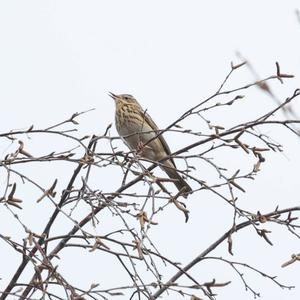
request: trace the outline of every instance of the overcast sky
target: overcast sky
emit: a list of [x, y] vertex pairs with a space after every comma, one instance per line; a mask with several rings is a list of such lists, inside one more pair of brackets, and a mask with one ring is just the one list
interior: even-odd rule
[[[0, 116], [1, 132], [17, 129], [24, 129], [34, 124], [36, 128], [42, 128], [59, 122], [69, 117], [72, 113], [95, 108], [92, 112], [80, 118], [80, 131], [84, 134], [102, 134], [107, 126], [114, 121], [114, 104], [108, 96], [108, 92], [133, 94], [161, 128], [171, 123], [183, 112], [195, 105], [215, 91], [230, 69], [230, 62], [239, 63], [238, 52], [250, 60], [261, 78], [274, 74], [276, 60], [280, 63], [282, 72], [297, 75], [283, 85], [275, 81], [271, 86], [281, 102], [299, 86], [300, 68], [300, 23], [294, 11], [300, 8], [300, 1], [229, 1], [132, 0], [90, 1], [61, 0], [57, 1], [0, 1], [0, 95], [1, 103]], [[278, 204], [285, 206], [299, 205], [299, 139], [286, 131], [273, 129], [267, 132], [287, 147], [284, 154], [268, 154], [267, 162], [255, 182], [246, 183], [247, 193], [241, 196], [246, 206], [252, 203], [262, 210], [270, 211]], [[279, 277], [283, 283], [299, 286], [291, 292], [283, 290], [260, 277], [250, 276], [250, 281], [258, 286], [264, 299], [300, 299], [299, 264], [281, 270], [280, 265], [293, 253], [299, 253], [299, 239], [285, 238], [286, 230], [280, 230], [274, 237], [274, 247], [267, 246], [254, 233], [251, 239], [241, 237], [233, 259], [249, 262], [258, 267], [263, 262], [262, 269]], [[191, 221], [186, 225], [176, 211], [160, 220], [161, 229], [153, 230], [153, 239], [174, 258], [186, 263], [222, 233], [225, 227], [217, 223], [208, 225], [206, 218], [212, 210], [220, 212], [219, 219], [224, 217], [223, 210], [216, 207], [217, 201], [211, 206], [202, 198], [203, 204], [193, 207], [197, 199], [191, 199]], [[238, 105], [231, 113], [211, 115], [212, 122], [231, 125], [243, 120], [247, 120], [269, 110], [276, 105], [268, 95], [254, 89], [246, 96], [245, 105]], [[252, 294], [246, 291], [235, 274], [229, 278], [235, 281], [232, 288], [218, 290], [221, 299], [234, 299], [233, 290], [240, 299], [252, 299]], [[229, 83], [229, 87], [237, 87], [257, 79], [245, 68], [235, 75]], [[0, 280], [0, 291], [11, 277], [18, 260], [8, 264], [1, 263]], [[4, 209], [0, 210], [7, 219], [3, 218], [0, 224], [6, 234], [16, 234], [20, 229], [16, 223], [9, 224], [10, 217]], [[50, 150], [52, 145], [34, 139], [28, 146], [30, 151], [42, 147]], [[32, 220], [29, 213], [25, 211], [22, 216], [35, 228], [43, 228], [44, 221]], [[169, 144], [174, 151], [183, 145], [181, 140], [169, 138]], [[181, 236], [188, 249], [178, 246], [178, 239], [169, 235], [170, 230]], [[97, 270], [87, 275], [86, 287], [97, 280]], [[72, 260], [77, 259], [81, 252], [66, 258], [65, 273], [72, 265]], [[5, 142], [0, 144], [1, 155], [14, 150]], [[186, 125], [202, 131], [206, 123], [195, 123], [191, 121]], [[219, 270], [215, 271], [225, 282], [230, 269]], [[192, 273], [197, 277], [203, 271], [197, 266]], [[104, 286], [114, 286], [113, 277]], [[223, 255], [227, 254], [224, 247], [216, 253]], [[238, 166], [242, 162], [234, 159], [231, 164]], [[295, 108], [300, 113], [299, 99]], [[41, 174], [41, 181], [49, 176]], [[115, 127], [110, 134], [116, 135]], [[118, 144], [125, 151], [125, 146]]]

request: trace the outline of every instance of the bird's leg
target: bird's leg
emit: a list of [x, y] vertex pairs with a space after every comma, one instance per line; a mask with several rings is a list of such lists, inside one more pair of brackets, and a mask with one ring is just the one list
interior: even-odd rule
[[143, 141], [139, 140], [136, 147], [136, 154], [140, 156], [148, 159], [154, 161], [156, 160], [155, 153], [156, 152], [152, 149], [151, 145], [149, 145]]
[[141, 141], [139, 141], [136, 147], [136, 150], [137, 154], [142, 156], [143, 151], [144, 147], [144, 143]]

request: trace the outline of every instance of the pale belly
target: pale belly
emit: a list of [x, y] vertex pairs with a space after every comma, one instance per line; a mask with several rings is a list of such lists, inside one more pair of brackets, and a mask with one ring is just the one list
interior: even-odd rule
[[158, 134], [154, 132], [149, 126], [143, 126], [143, 128], [137, 128], [136, 124], [129, 123], [127, 126], [122, 126], [122, 128], [117, 128], [119, 134], [126, 143], [131, 150], [137, 150], [141, 156], [154, 161], [161, 159], [164, 155], [160, 153], [162, 148], [160, 142], [158, 138], [155, 138], [154, 140], [147, 144], [148, 141], [153, 138]]

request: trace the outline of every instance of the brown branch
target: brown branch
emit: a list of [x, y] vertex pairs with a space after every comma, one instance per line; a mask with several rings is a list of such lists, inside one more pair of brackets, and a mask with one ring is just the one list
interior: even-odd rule
[[[232, 235], [232, 228], [231, 228], [206, 249], [197, 256], [189, 263], [186, 266], [182, 268], [184, 272], [188, 271], [197, 264], [204, 259], [206, 255], [213, 251], [215, 249], [224, 241], [228, 239], [228, 237]], [[153, 295], [153, 299], [157, 299], [159, 297], [167, 290], [167, 285], [171, 285], [177, 281], [184, 273], [182, 271], [178, 271], [175, 275], [170, 278], [164, 286], [156, 291]], [[288, 213], [294, 211], [300, 211], [300, 206], [296, 207], [293, 207], [280, 210], [276, 210], [267, 214], [265, 214], [266, 217], [270, 217], [275, 216], [279, 214]], [[245, 228], [252, 224], [252, 222], [250, 221], [245, 221], [235, 226], [235, 232], [237, 232], [244, 228]]]

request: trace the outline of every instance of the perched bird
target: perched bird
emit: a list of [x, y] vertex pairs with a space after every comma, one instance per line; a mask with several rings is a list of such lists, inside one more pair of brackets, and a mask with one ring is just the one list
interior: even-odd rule
[[[143, 157], [156, 162], [160, 162], [164, 157], [171, 155], [170, 149], [164, 138], [161, 134], [158, 136], [159, 129], [147, 112], [144, 110], [133, 96], [126, 94], [116, 95], [112, 93], [108, 95], [114, 99], [116, 106], [115, 118], [116, 128], [119, 134], [131, 150], [135, 150]], [[170, 178], [175, 180], [174, 183], [179, 191], [181, 191], [186, 198], [188, 193], [192, 191], [191, 187], [187, 183], [176, 170], [174, 159], [170, 158], [160, 163], [160, 167], [165, 171]]]

